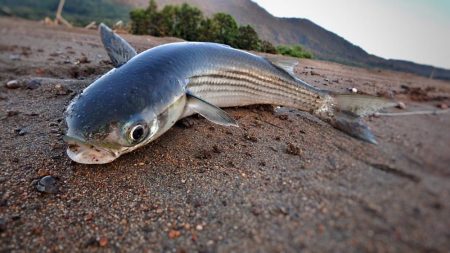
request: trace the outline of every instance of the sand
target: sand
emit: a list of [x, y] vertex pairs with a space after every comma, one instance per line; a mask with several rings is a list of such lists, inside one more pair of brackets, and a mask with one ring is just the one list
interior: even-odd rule
[[[65, 129], [63, 113], [70, 100], [90, 83], [112, 67], [101, 44], [97, 31], [78, 28], [69, 29], [16, 19], [0, 17], [0, 252], [9, 252], [295, 252], [448, 252], [450, 248], [450, 114], [385, 117], [371, 117], [366, 119], [380, 143], [375, 146], [352, 138], [304, 112], [283, 108], [276, 110], [267, 106], [225, 109], [238, 121], [240, 128], [228, 128], [215, 125], [197, 116], [192, 117], [193, 127], [177, 125], [156, 141], [107, 165], [93, 166], [76, 164], [67, 157], [62, 139]], [[295, 71], [305, 81], [323, 88], [344, 92], [349, 88], [356, 88], [359, 92], [390, 97], [405, 103], [406, 109], [392, 109], [391, 112], [438, 109], [450, 103], [450, 83], [391, 71], [369, 70], [314, 60], [302, 60]], [[125, 35], [139, 51], [178, 39]], [[39, 192], [35, 185], [44, 175], [53, 177], [56, 183], [51, 194]]]

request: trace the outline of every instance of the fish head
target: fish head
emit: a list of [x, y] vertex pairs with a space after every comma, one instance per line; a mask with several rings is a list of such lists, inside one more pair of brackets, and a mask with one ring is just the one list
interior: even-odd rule
[[[166, 88], [162, 91], [155, 88], [150, 84], [144, 82], [142, 78], [138, 79], [133, 77], [139, 76], [140, 73], [119, 73], [116, 68], [97, 80], [86, 88], [83, 92], [70, 103], [65, 113], [65, 119], [67, 126], [67, 132], [64, 138], [68, 145], [67, 154], [73, 161], [84, 164], [105, 164], [113, 161], [123, 154], [136, 149], [154, 140], [175, 123], [181, 113], [180, 109], [177, 115], [170, 114], [174, 117], [168, 117], [170, 105], [178, 98], [173, 94], [165, 94]], [[172, 97], [172, 99], [160, 99], [160, 98]], [[177, 106], [177, 108], [184, 108], [183, 106]]]
[[123, 154], [136, 149], [152, 141], [154, 136], [158, 133], [160, 123], [157, 116], [153, 120], [147, 121], [141, 115], [137, 115], [130, 120], [119, 122], [112, 122], [102, 126], [98, 125], [94, 131], [88, 131], [89, 127], [79, 128], [75, 118], [66, 117], [68, 128], [67, 134], [63, 137], [68, 144], [67, 151], [69, 158], [76, 162], [84, 164], [105, 164], [113, 161]]

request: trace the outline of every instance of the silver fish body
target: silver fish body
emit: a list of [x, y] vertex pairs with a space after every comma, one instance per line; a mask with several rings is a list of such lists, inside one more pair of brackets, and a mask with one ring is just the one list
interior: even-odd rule
[[[241, 106], [255, 104], [273, 104], [295, 108], [310, 112], [331, 123], [337, 122], [334, 118], [339, 98], [330, 93], [313, 87], [300, 80], [280, 65], [263, 57], [222, 45], [213, 43], [182, 42], [163, 45], [150, 49], [135, 56], [133, 51], [129, 51], [134, 57], [130, 59], [118, 59], [118, 68], [112, 70], [97, 80], [83, 91], [69, 106], [66, 113], [68, 129], [65, 140], [69, 143], [68, 156], [76, 162], [94, 164], [111, 162], [122, 154], [129, 152], [146, 144], [157, 138], [173, 126], [177, 120], [197, 112], [213, 122], [225, 125], [236, 125], [235, 121], [217, 107]], [[372, 98], [369, 111], [379, 109], [381, 102]], [[345, 108], [355, 112], [361, 108], [350, 102]], [[342, 96], [344, 104], [350, 100]]]

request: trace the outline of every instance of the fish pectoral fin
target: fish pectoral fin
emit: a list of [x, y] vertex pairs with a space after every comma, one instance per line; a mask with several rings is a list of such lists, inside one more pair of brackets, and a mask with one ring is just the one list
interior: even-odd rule
[[206, 101], [194, 95], [187, 93], [187, 105], [188, 109], [197, 113], [201, 115], [211, 122], [221, 125], [226, 126], [234, 126], [238, 127], [237, 122], [224, 111], [218, 107], [209, 103]]
[[102, 23], [101, 23], [99, 27], [102, 42], [115, 68], [119, 67], [127, 62], [132, 58], [137, 55], [136, 50], [124, 39], [112, 31], [109, 27]]

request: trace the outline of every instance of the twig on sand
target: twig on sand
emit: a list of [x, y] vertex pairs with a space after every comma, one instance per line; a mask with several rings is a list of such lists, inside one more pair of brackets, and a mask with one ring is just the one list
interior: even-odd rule
[[447, 110], [437, 110], [419, 111], [406, 112], [390, 113], [375, 113], [374, 116], [401, 116], [420, 115], [434, 115], [448, 113], [450, 112], [450, 109], [445, 109]]
[[57, 10], [56, 15], [55, 22], [56, 24], [60, 24], [60, 23], [65, 25], [66, 26], [70, 28], [72, 27], [72, 24], [71, 24], [66, 20], [62, 17], [62, 12], [65, 2], [65, 0], [60, 0]]

